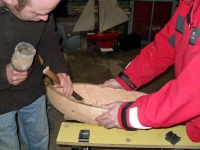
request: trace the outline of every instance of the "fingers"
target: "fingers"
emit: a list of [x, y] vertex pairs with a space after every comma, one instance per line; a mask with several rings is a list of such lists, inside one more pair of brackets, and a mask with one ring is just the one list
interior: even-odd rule
[[116, 89], [122, 89], [123, 87], [114, 79], [110, 79], [106, 81], [102, 84], [98, 84], [100, 85], [98, 86], [102, 88], [109, 87]]
[[103, 126], [106, 128], [111, 128], [115, 127], [120, 128], [120, 126], [118, 120], [118, 112], [119, 108], [122, 103], [123, 102], [116, 101], [116, 102], [109, 104], [104, 105], [101, 107], [109, 109], [108, 110], [108, 111], [99, 116], [95, 119], [98, 123], [98, 125]]
[[109, 122], [108, 118], [112, 118], [112, 114], [111, 109], [115, 106], [115, 103], [110, 103], [112, 104], [107, 104], [102, 106], [102, 107], [110, 110], [111, 111], [108, 111], [105, 113], [99, 116], [95, 119], [99, 124], [100, 125], [107, 125]]
[[118, 120], [115, 119], [117, 118], [115, 118], [110, 115], [105, 113], [105, 114], [102, 115], [96, 118], [96, 122], [97, 121], [99, 126], [103, 126], [108, 129], [116, 127], [119, 128], [121, 127], [118, 125]]
[[112, 127], [112, 124], [111, 126], [109, 118], [106, 118], [106, 119], [99, 121], [98, 124], [100, 126], [104, 126], [105, 128]]
[[62, 93], [68, 96], [71, 96], [74, 89], [72, 82], [70, 78], [67, 74], [63, 73], [58, 73], [57, 75], [60, 79], [60, 84], [56, 84], [56, 82], [54, 86], [56, 88], [63, 88], [63, 89]]
[[16, 85], [20, 84], [22, 82], [27, 78], [28, 74], [28, 72], [27, 71], [23, 72], [18, 72], [13, 69], [11, 64], [8, 64], [6, 68], [7, 77], [9, 84]]
[[103, 114], [99, 116], [95, 119], [98, 123], [100, 125], [102, 125], [102, 121], [106, 120], [107, 119], [109, 115], [106, 113]]
[[115, 105], [115, 103], [111, 103], [109, 104], [105, 104], [101, 106], [102, 108], [109, 109], [113, 108]]
[[106, 80], [103, 84], [99, 84], [99, 87], [104, 88], [105, 87], [109, 87], [110, 85], [109, 79], [107, 82]]
[[72, 83], [72, 82], [69, 76], [68, 75], [65, 81], [65, 83], [63, 87], [64, 87], [63, 90], [63, 94], [70, 96], [71, 96], [74, 89]]

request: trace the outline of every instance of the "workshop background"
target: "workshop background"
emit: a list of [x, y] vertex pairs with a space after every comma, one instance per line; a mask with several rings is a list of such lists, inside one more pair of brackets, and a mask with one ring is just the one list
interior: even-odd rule
[[[120, 6], [127, 14], [129, 18], [129, 21], [118, 26], [112, 30], [121, 31], [128, 41], [124, 44], [130, 46], [127, 48], [122, 46], [123, 42], [120, 38], [116, 39], [115, 48], [112, 54], [102, 53], [94, 42], [89, 40], [86, 33], [73, 33], [72, 31], [88, 0], [62, 0], [54, 11], [56, 26], [58, 31], [62, 38], [60, 42], [62, 46], [63, 56], [66, 60], [68, 62], [72, 77], [74, 83], [86, 83], [99, 84], [111, 78], [115, 77], [120, 70], [120, 67], [124, 69], [129, 62], [137, 55], [144, 46], [152, 41], [156, 33], [160, 31], [169, 20], [173, 14], [178, 4], [178, 0], [117, 0]], [[71, 149], [71, 147], [57, 145], [56, 140], [61, 123], [65, 121], [64, 116], [48, 103], [48, 113], [50, 114], [49, 121], [51, 131], [50, 132], [50, 141], [49, 150], [66, 150]], [[174, 78], [173, 67], [171, 67], [164, 73], [150, 83], [140, 88], [139, 91], [150, 93], [158, 90], [168, 81]], [[49, 84], [49, 80], [45, 77], [45, 84]], [[105, 149], [107, 148], [92, 148], [94, 150]], [[140, 150], [138, 148], [133, 150]], [[157, 150], [155, 149], [148, 149], [151, 150]], [[120, 48], [120, 42], [122, 43]]]

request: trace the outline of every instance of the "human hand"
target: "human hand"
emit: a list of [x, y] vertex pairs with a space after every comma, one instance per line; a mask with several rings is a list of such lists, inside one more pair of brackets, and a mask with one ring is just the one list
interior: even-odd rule
[[122, 102], [117, 101], [117, 102], [112, 103], [108, 104], [102, 106], [102, 108], [108, 109], [109, 110], [105, 113], [99, 116], [95, 119], [98, 123], [99, 126], [104, 126], [104, 127], [109, 129], [112, 128], [116, 127], [117, 128], [121, 128], [118, 121], [118, 112], [119, 108], [122, 103]]
[[15, 71], [13, 68], [11, 63], [9, 64], [7, 64], [6, 69], [7, 78], [9, 83], [9, 84], [16, 85], [17, 85], [24, 81], [27, 77], [28, 73], [27, 71], [21, 72]]
[[58, 73], [57, 76], [58, 76], [60, 80], [60, 84], [54, 83], [54, 87], [57, 88], [63, 88], [63, 92], [62, 93], [68, 96], [71, 96], [73, 92], [74, 88], [71, 80], [69, 76], [65, 73]]
[[110, 79], [106, 81], [102, 84], [99, 84], [99, 87], [103, 88], [106, 87], [110, 87], [116, 89], [123, 89], [123, 87], [114, 79]]

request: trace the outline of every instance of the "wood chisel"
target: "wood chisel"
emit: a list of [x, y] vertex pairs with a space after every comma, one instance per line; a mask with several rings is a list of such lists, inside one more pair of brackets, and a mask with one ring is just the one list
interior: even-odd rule
[[[60, 84], [60, 80], [58, 76], [50, 69], [48, 68], [50, 67], [46, 67], [43, 71], [44, 74], [46, 75], [55, 82], [59, 84]], [[74, 91], [73, 91], [72, 95], [75, 99], [80, 100], [84, 100], [81, 96]]]
[[[48, 68], [50, 67], [46, 67], [43, 71], [44, 74], [46, 75], [55, 82], [59, 84], [60, 84], [60, 80], [58, 76], [50, 69]], [[74, 91], [73, 91], [72, 95], [75, 99], [83, 101], [84, 100], [79, 94]], [[39, 60], [42, 65], [43, 65], [43, 60], [39, 54], [38, 53]]]

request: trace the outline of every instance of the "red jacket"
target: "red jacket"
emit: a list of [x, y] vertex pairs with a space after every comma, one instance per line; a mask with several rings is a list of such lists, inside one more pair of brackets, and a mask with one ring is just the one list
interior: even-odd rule
[[140, 97], [134, 102], [123, 103], [120, 108], [118, 114], [118, 119], [122, 128], [126, 129], [137, 128], [142, 129], [167, 127], [186, 122], [187, 133], [191, 141], [200, 142], [200, 0], [180, 0], [179, 6], [172, 18], [156, 36], [153, 42], [146, 46], [137, 57], [136, 56], [127, 67], [116, 79], [126, 90], [133, 90], [148, 82], [166, 70], [169, 66], [174, 65], [176, 78], [167, 83], [157, 92]]

